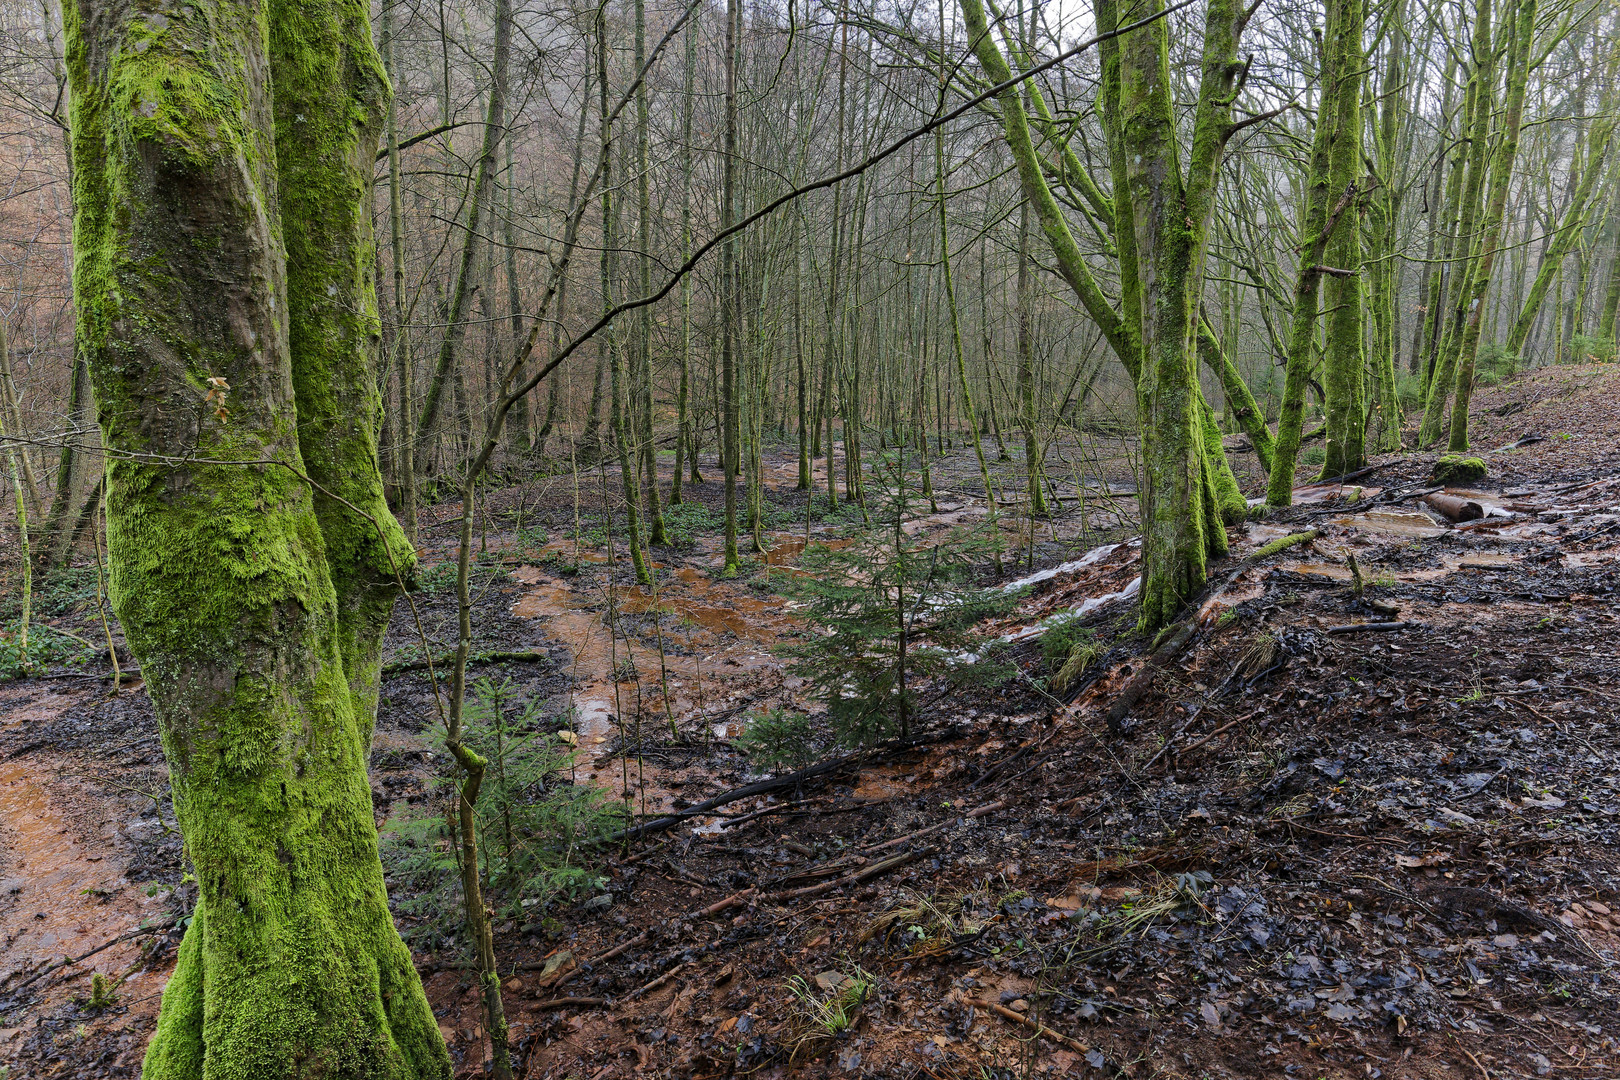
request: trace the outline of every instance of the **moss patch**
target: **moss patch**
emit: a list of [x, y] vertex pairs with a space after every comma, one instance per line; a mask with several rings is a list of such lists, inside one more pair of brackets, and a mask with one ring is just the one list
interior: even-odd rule
[[1462, 484], [1476, 482], [1485, 478], [1487, 474], [1487, 467], [1482, 459], [1475, 457], [1466, 457], [1455, 454], [1448, 454], [1435, 462], [1430, 477], [1435, 483], [1450, 484]]

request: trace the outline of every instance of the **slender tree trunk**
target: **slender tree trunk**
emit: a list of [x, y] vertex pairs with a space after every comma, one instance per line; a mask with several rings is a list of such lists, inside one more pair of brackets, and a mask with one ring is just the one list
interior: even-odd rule
[[[663, 545], [667, 542], [657, 480], [657, 449], [654, 441], [652, 352], [652, 307], [644, 306], [635, 312], [637, 320], [635, 398], [637, 460], [645, 472], [645, 494], [651, 544]], [[651, 223], [649, 115], [647, 93], [647, 80], [643, 77], [636, 85], [636, 177], [637, 183], [639, 296], [648, 296], [652, 291]], [[634, 0], [634, 69], [639, 73], [646, 63], [646, 21], [644, 0]]]
[[1039, 440], [1037, 422], [1033, 328], [1033, 283], [1031, 279], [1029, 240], [1029, 207], [1027, 198], [1020, 207], [1017, 282], [1017, 350], [1018, 358], [1017, 381], [1020, 405], [1020, 418], [1024, 433], [1025, 475], [1029, 515], [1044, 516], [1047, 510], [1041, 475]]
[[[986, 504], [992, 524], [996, 521], [997, 509], [966, 366], [957, 298], [952, 269], [947, 203], [948, 196], [944, 149], [944, 128], [935, 132], [935, 172], [940, 253], [942, 277], [949, 317], [953, 357], [964, 411], [981, 477]], [[949, 75], [946, 58], [942, 50], [940, 57], [938, 110], [943, 112], [945, 108]], [[939, 24], [942, 41], [946, 36], [945, 0], [939, 0]]]
[[[739, 411], [736, 364], [742, 291], [738, 284], [738, 238], [729, 236], [722, 244], [720, 276], [722, 393], [723, 430], [721, 437], [724, 478], [724, 573], [734, 576], [740, 569], [737, 541], [737, 510], [736, 487], [740, 450]], [[739, 36], [740, 0], [727, 0], [724, 75], [724, 136], [721, 201], [721, 230], [728, 230], [736, 219], [736, 158], [738, 135], [737, 74], [740, 46]]]
[[1477, 231], [1489, 158], [1489, 136], [1495, 97], [1495, 70], [1491, 20], [1491, 0], [1479, 0], [1471, 43], [1473, 70], [1471, 82], [1472, 115], [1466, 129], [1470, 140], [1466, 178], [1463, 183], [1453, 277], [1457, 284], [1444, 312], [1445, 325], [1419, 432], [1419, 446], [1427, 446], [1438, 440], [1442, 433], [1448, 400], [1456, 376], [1457, 358], [1469, 313], [1467, 303], [1479, 248]]
[[1356, 192], [1340, 227], [1334, 230], [1323, 255], [1331, 268], [1322, 293], [1327, 310], [1324, 356], [1325, 421], [1325, 455], [1321, 475], [1324, 479], [1352, 472], [1365, 464], [1365, 360], [1363, 346], [1362, 233], [1360, 223], [1363, 127], [1360, 103], [1366, 62], [1362, 40], [1365, 29], [1364, 0], [1330, 0], [1325, 47], [1337, 53], [1333, 82], [1323, 87], [1332, 100], [1333, 131], [1328, 158], [1328, 184], [1331, 191]]
[[1535, 0], [1519, 0], [1517, 16], [1510, 30], [1510, 47], [1506, 72], [1502, 134], [1491, 158], [1489, 196], [1481, 221], [1480, 251], [1468, 293], [1469, 308], [1458, 351], [1455, 394], [1451, 415], [1449, 449], [1454, 453], [1468, 450], [1468, 414], [1483, 317], [1494, 265], [1503, 237], [1508, 190], [1519, 143], [1537, 5]]
[[1303, 424], [1306, 389], [1311, 380], [1312, 354], [1318, 322], [1324, 257], [1330, 240], [1338, 229], [1354, 227], [1346, 218], [1355, 192], [1334, 188], [1330, 169], [1334, 135], [1338, 124], [1337, 107], [1341, 99], [1334, 91], [1342, 75], [1332, 29], [1324, 36], [1319, 83], [1322, 88], [1307, 166], [1299, 232], [1302, 240], [1288, 335], [1286, 341], [1284, 388], [1274, 452], [1274, 465], [1268, 479], [1267, 504], [1275, 508], [1290, 505]]
[[1610, 274], [1606, 292], [1600, 308], [1597, 330], [1597, 337], [1613, 346], [1616, 341], [1616, 325], [1620, 315], [1620, 178], [1616, 178], [1614, 200], [1608, 211], [1609, 224], [1607, 232], [1610, 242]]
[[[398, 393], [398, 406], [394, 419], [397, 443], [394, 461], [399, 502], [402, 513], [401, 523], [407, 538], [414, 543], [417, 536], [416, 446], [418, 434], [413, 424], [415, 404], [410, 330], [405, 299], [405, 261], [400, 157], [395, 96], [390, 93], [386, 112], [391, 270], [391, 295], [394, 325], [392, 340]], [[392, 5], [384, 5], [381, 15], [382, 58], [391, 84], [395, 63], [394, 14]]]
[[1596, 120], [1589, 129], [1586, 163], [1565, 214], [1558, 222], [1538, 264], [1536, 275], [1508, 337], [1506, 350], [1509, 355], [1520, 356], [1541, 309], [1556, 270], [1581, 238], [1589, 202], [1607, 162], [1616, 120], [1611, 115]]
[[[676, 414], [677, 429], [676, 450], [669, 505], [680, 505], [682, 501], [683, 453], [691, 454], [691, 469], [696, 480], [697, 457], [689, 411], [692, 326], [692, 277], [688, 274], [680, 283], [681, 327], [680, 364]], [[692, 20], [684, 31], [685, 59], [683, 74], [680, 165], [682, 179], [681, 250], [683, 261], [690, 257], [692, 248], [693, 124], [695, 99], [696, 31], [697, 20]]]
[[[467, 212], [466, 239], [463, 246], [445, 320], [446, 324], [433, 374], [429, 382], [416, 426], [419, 432], [432, 432], [436, 426], [444, 390], [454, 370], [457, 351], [465, 332], [465, 314], [478, 268], [478, 261], [487, 245], [483, 240], [486, 217], [492, 217], [494, 185], [498, 151], [505, 132], [506, 84], [507, 63], [498, 31], [495, 60], [486, 108], [482, 146], [476, 165]], [[416, 466], [418, 473], [426, 471], [425, 451], [419, 450]]]
[[[0, 405], [4, 410], [3, 417], [9, 428], [20, 438], [25, 437], [26, 433], [21, 421], [20, 399], [13, 375], [9, 346], [4, 335], [4, 327], [0, 325]], [[23, 486], [29, 510], [37, 520], [41, 515], [41, 499], [37, 477], [26, 447], [19, 445], [13, 452], [14, 461], [18, 468], [18, 482]]]
[[[517, 248], [514, 234], [516, 177], [513, 140], [509, 130], [503, 140], [505, 151], [505, 201], [502, 223], [502, 242], [504, 249], [504, 272], [511, 345], [514, 351], [523, 338], [523, 313], [517, 261]], [[528, 394], [514, 401], [505, 423], [508, 451], [516, 458], [521, 458], [533, 446]], [[524, 366], [520, 364], [514, 373], [512, 381], [518, 384], [526, 381]], [[555, 391], [559, 380], [552, 380], [550, 388], [552, 392], [547, 418], [548, 425], [551, 411], [555, 405]], [[487, 362], [492, 370], [497, 365], [493, 348]]]
[[[633, 442], [634, 404], [627, 382], [623, 352], [618, 346], [616, 329], [610, 324], [601, 331], [600, 340], [610, 373], [611, 394], [609, 408], [626, 509], [627, 540], [637, 584], [652, 583], [641, 541], [639, 473], [640, 461]], [[605, 9], [598, 9], [596, 25], [602, 183], [602, 249], [600, 265], [601, 302], [604, 313], [613, 307], [619, 211], [613, 176], [614, 140], [608, 104], [608, 48]]]

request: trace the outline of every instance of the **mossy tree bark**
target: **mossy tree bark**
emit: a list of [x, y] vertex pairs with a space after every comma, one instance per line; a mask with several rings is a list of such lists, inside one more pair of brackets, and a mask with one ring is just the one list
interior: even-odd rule
[[1368, 265], [1373, 351], [1371, 366], [1376, 386], [1377, 450], [1387, 452], [1400, 450], [1402, 418], [1396, 383], [1396, 353], [1398, 349], [1398, 280], [1395, 258], [1396, 232], [1401, 212], [1402, 190], [1397, 181], [1399, 142], [1403, 133], [1405, 60], [1408, 47], [1404, 24], [1406, 9], [1405, 0], [1397, 0], [1384, 17], [1387, 42], [1377, 123], [1372, 128], [1376, 171], [1368, 206]]
[[1608, 233], [1611, 253], [1610, 276], [1606, 292], [1600, 308], [1597, 335], [1602, 340], [1614, 342], [1617, 320], [1620, 316], [1620, 182], [1616, 182], [1613, 202], [1608, 211], [1609, 223]]
[[1329, 68], [1333, 81], [1324, 83], [1323, 117], [1331, 117], [1327, 178], [1330, 191], [1357, 192], [1326, 245], [1323, 255], [1329, 267], [1322, 297], [1327, 310], [1324, 347], [1325, 454], [1321, 477], [1325, 479], [1351, 472], [1365, 463], [1365, 363], [1363, 345], [1362, 241], [1359, 220], [1363, 132], [1360, 100], [1365, 78], [1365, 10], [1362, 0], [1329, 0], [1326, 27], [1326, 49], [1336, 57]]
[[1468, 414], [1486, 297], [1505, 230], [1506, 199], [1519, 143], [1530, 64], [1531, 43], [1535, 28], [1536, 0], [1520, 0], [1515, 19], [1511, 26], [1504, 94], [1504, 113], [1501, 135], [1490, 158], [1490, 188], [1480, 225], [1479, 251], [1467, 295], [1467, 314], [1457, 350], [1455, 393], [1450, 421], [1449, 448], [1453, 453], [1468, 450]]
[[[1230, 118], [1243, 68], [1235, 56], [1245, 17], [1241, 10], [1218, 0], [1206, 10], [1199, 102], [1184, 181], [1167, 83], [1167, 33], [1160, 4], [1133, 10], [1134, 17], [1153, 20], [1103, 43], [1105, 122], [1113, 174], [1113, 231], [1121, 288], [1118, 310], [1099, 287], [1048, 184], [1020, 89], [1011, 87], [996, 96], [1004, 132], [1024, 190], [1063, 276], [1138, 388], [1138, 414], [1144, 445], [1144, 627], [1162, 626], [1203, 580], [1207, 558], [1227, 550], [1223, 520], [1240, 520], [1247, 508], [1226, 466], [1213, 416], [1198, 387], [1194, 353], [1195, 306], [1220, 160], [1235, 126]], [[989, 30], [982, 0], [959, 0], [969, 40], [982, 68], [993, 83], [1005, 83], [1013, 74]], [[1098, 30], [1109, 34], [1118, 28], [1115, 4], [1098, 6]]]
[[377, 852], [366, 766], [383, 620], [414, 555], [386, 508], [377, 462], [376, 307], [370, 215], [371, 175], [388, 86], [371, 43], [367, 7], [349, 0], [260, 5], [199, 2], [163, 13], [82, 0], [66, 9], [73, 108], [77, 339], [92, 372], [107, 450], [110, 596], [148, 683], [170, 767], [175, 806], [200, 891], [143, 1069], [149, 1080], [278, 1076], [448, 1078], [450, 1063], [406, 948], [392, 926]]
[[[1614, 112], [1616, 94], [1609, 94], [1606, 99], [1606, 106], [1588, 130], [1585, 164], [1568, 207], [1543, 255], [1528, 294], [1510, 332], [1506, 346], [1507, 355], [1520, 357], [1538, 316], [1557, 270], [1582, 237], [1588, 206], [1608, 160], [1616, 124]], [[1620, 207], [1611, 210], [1610, 233], [1620, 238]], [[1609, 84], [1613, 86], [1616, 63], [1611, 58]], [[1620, 276], [1611, 281], [1611, 288], [1620, 281]]]
[[1472, 71], [1467, 95], [1468, 113], [1463, 129], [1468, 142], [1465, 176], [1461, 186], [1456, 219], [1457, 227], [1452, 256], [1456, 261], [1450, 275], [1458, 287], [1449, 288], [1441, 336], [1430, 378], [1424, 412], [1419, 431], [1419, 446], [1428, 446], [1440, 438], [1443, 428], [1463, 330], [1468, 316], [1468, 300], [1478, 248], [1476, 238], [1488, 161], [1489, 137], [1495, 98], [1495, 52], [1492, 42], [1492, 0], [1477, 0], [1476, 17], [1470, 43]]
[[[1188, 171], [1183, 180], [1168, 59], [1168, 28], [1163, 18], [1118, 40], [1117, 59], [1104, 59], [1106, 122], [1113, 126], [1127, 185], [1114, 191], [1118, 235], [1134, 231], [1141, 368], [1137, 384], [1137, 406], [1142, 435], [1143, 586], [1141, 624], [1152, 630], [1171, 622], [1184, 600], [1203, 585], [1207, 555], [1224, 553], [1225, 541], [1201, 428], [1193, 341], [1196, 294], [1201, 288], [1204, 235], [1213, 207], [1219, 148], [1207, 143], [1224, 137], [1224, 124], [1210, 124], [1204, 115], [1211, 106], [1212, 83], [1224, 79], [1228, 93], [1234, 76], [1236, 33], [1242, 22], [1231, 4], [1215, 0], [1206, 9], [1203, 84]], [[1099, 12], [1100, 27], [1117, 18]], [[1162, 7], [1155, 1], [1143, 13], [1152, 14]]]

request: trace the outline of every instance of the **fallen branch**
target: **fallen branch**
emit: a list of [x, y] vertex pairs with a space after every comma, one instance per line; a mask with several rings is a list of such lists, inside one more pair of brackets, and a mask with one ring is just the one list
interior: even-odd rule
[[1177, 756], [1184, 756], [1195, 751], [1235, 726], [1241, 721], [1235, 720], [1229, 722], [1188, 746], [1183, 750], [1177, 752]]
[[627, 995], [624, 1000], [631, 1000], [660, 987], [667, 983], [692, 963], [692, 961], [686, 961], [677, 965], [651, 981]]
[[1325, 632], [1331, 635], [1335, 635], [1371, 631], [1396, 631], [1408, 629], [1422, 628], [1425, 624], [1411, 621], [1378, 621], [1372, 622], [1350, 624], [1328, 627]]
[[9, 992], [14, 994], [49, 974], [80, 963], [114, 945], [128, 940], [169, 929], [175, 924], [173, 919], [147, 927], [142, 927], [111, 939], [101, 945], [75, 957], [66, 957], [60, 962], [36, 973], [15, 986]]
[[530, 1004], [524, 1008], [528, 1011], [539, 1011], [567, 1007], [600, 1007], [606, 1004], [605, 999], [593, 997], [563, 997]]
[[694, 911], [687, 914], [686, 919], [691, 920], [715, 915], [735, 906], [741, 906], [749, 896], [756, 892], [756, 887], [750, 887], [703, 908]]
[[1108, 727], [1117, 730], [1121, 722], [1151, 686], [1158, 672], [1176, 658], [1197, 630], [1200, 616], [1246, 572], [1263, 560], [1299, 544], [1308, 542], [1320, 536], [1320, 531], [1315, 528], [1277, 538], [1264, 544], [1243, 560], [1217, 585], [1193, 605], [1194, 615], [1166, 630], [1146, 660], [1142, 669], [1125, 687], [1110, 706], [1105, 716]]
[[954, 826], [967, 819], [975, 819], [1005, 807], [1005, 801], [997, 800], [946, 821], [862, 850], [864, 854], [872, 854], [892, 848]]
[[1145, 658], [1142, 670], [1135, 675], [1111, 704], [1104, 716], [1109, 729], [1118, 730], [1121, 723], [1135, 705], [1149, 690], [1159, 670], [1175, 659], [1197, 631], [1197, 619], [1190, 618], [1168, 629], [1162, 643]]
[[1388, 466], [1391, 462], [1370, 465], [1347, 473], [1313, 482], [1312, 486], [1337, 483], [1341, 484], [1356, 480]]
[[846, 886], [855, 884], [908, 864], [933, 853], [933, 849], [924, 849], [903, 854], [871, 865], [832, 881], [769, 895], [766, 899], [776, 901], [814, 896]]
[[[644, 932], [587, 961], [577, 964], [552, 983], [552, 988], [560, 988], [573, 980], [585, 971], [619, 956], [633, 948], [646, 942], [650, 936], [650, 930]], [[530, 971], [543, 970], [544, 963], [532, 963], [519, 966], [516, 971]]]
[[[523, 651], [494, 651], [472, 654], [467, 659], [467, 664], [482, 663], [512, 663], [547, 662], [552, 659], [550, 655], [540, 651], [527, 650]], [[454, 653], [448, 653], [437, 657], [390, 663], [383, 666], [380, 673], [387, 675], [426, 669], [448, 667], [455, 659]]]
[[714, 809], [740, 800], [797, 786], [807, 780], [833, 773], [853, 764], [878, 761], [891, 754], [909, 751], [934, 740], [929, 738], [916, 738], [896, 743], [875, 753], [857, 752], [838, 756], [797, 771], [743, 786], [687, 808], [636, 826], [606, 835], [596, 840], [597, 844], [616, 843], [663, 831], [691, 818], [706, 816]]
[[1044, 1026], [1030, 1018], [998, 1004], [973, 998], [966, 998], [967, 1003], [973, 1006], [984, 1008], [1010, 1021], [1034, 1031], [1038, 1037], [1043, 1038], [1080, 1053], [1089, 1052], [1089, 1047], [1069, 1037]]

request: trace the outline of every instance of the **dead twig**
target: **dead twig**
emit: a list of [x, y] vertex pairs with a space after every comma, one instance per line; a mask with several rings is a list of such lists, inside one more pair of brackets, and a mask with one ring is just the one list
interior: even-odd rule
[[1412, 621], [1379, 621], [1372, 622], [1349, 624], [1327, 627], [1325, 633], [1332, 635], [1337, 635], [1373, 631], [1397, 631], [1409, 629], [1424, 629], [1425, 624]]
[[650, 992], [664, 985], [690, 965], [693, 961], [687, 961], [677, 965], [651, 981], [627, 995], [624, 1000], [628, 1001]]
[[49, 974], [57, 972], [67, 967], [75, 965], [119, 943], [138, 937], [160, 932], [170, 928], [175, 924], [172, 919], [163, 923], [137, 929], [115, 937], [92, 949], [75, 957], [66, 957], [61, 961], [36, 973], [15, 986], [9, 991], [14, 994]]
[[1007, 804], [1002, 800], [998, 800], [969, 811], [965, 814], [865, 849], [862, 854], [874, 854], [932, 834], [954, 826], [967, 819], [976, 819], [1003, 808]]
[[967, 1003], [976, 1007], [982, 1007], [1010, 1021], [1033, 1031], [1038, 1036], [1080, 1053], [1088, 1052], [1090, 1047], [1041, 1024], [1030, 1018], [998, 1004], [974, 998], [966, 998]]
[[528, 1010], [540, 1011], [566, 1007], [598, 1007], [606, 1005], [606, 1000], [602, 998], [590, 997], [564, 997], [533, 1003], [525, 1007]]
[[685, 917], [689, 920], [716, 915], [732, 907], [742, 905], [746, 899], [757, 891], [757, 887], [749, 887], [706, 907], [691, 912]]

